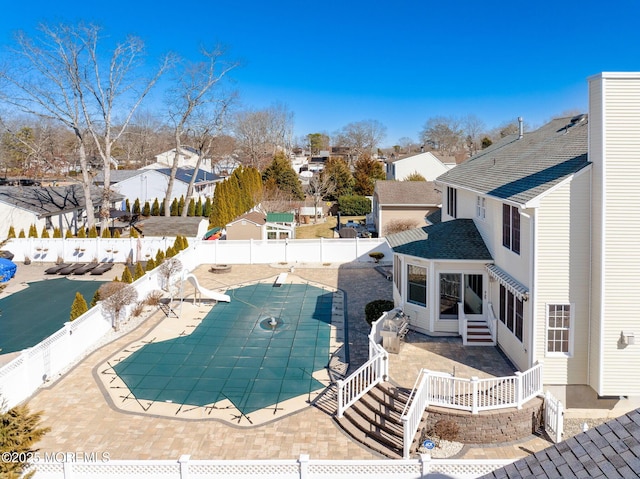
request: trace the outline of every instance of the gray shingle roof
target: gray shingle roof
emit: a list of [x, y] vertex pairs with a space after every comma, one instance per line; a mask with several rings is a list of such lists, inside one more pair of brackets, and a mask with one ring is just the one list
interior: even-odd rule
[[[144, 173], [144, 170], [110, 170], [110, 183], [114, 184], [119, 182]], [[104, 173], [105, 172], [101, 171], [95, 176], [94, 181], [98, 184], [102, 184], [104, 181]]]
[[380, 205], [426, 205], [431, 206], [441, 204], [441, 193], [435, 189], [435, 183], [428, 181], [406, 181], [378, 180], [375, 184], [375, 193], [378, 197], [378, 201]]
[[520, 204], [530, 201], [589, 164], [587, 155], [588, 151], [588, 123], [585, 116], [584, 120], [572, 124], [569, 117], [555, 119], [537, 130], [525, 134], [520, 140], [517, 134], [508, 136], [456, 167], [440, 176], [437, 180], [454, 187], [466, 188], [502, 199], [508, 199]]
[[449, 221], [406, 231], [386, 236], [387, 241], [395, 253], [430, 259], [480, 260], [485, 261], [492, 261], [493, 259], [472, 219], [456, 219]]
[[573, 437], [513, 463], [482, 477], [486, 479], [491, 478], [536, 478], [540, 479], [577, 477], [618, 478], [640, 478], [640, 408], [636, 410]]
[[[53, 215], [72, 211], [84, 208], [85, 204], [84, 196], [82, 186], [78, 184], [62, 187], [24, 187], [4, 186], [0, 187], [0, 201], [32, 212], [36, 214], [40, 217], [45, 217]], [[98, 207], [102, 198], [101, 189], [94, 188], [91, 194], [94, 206]], [[111, 191], [111, 202], [120, 201], [125, 197]]]

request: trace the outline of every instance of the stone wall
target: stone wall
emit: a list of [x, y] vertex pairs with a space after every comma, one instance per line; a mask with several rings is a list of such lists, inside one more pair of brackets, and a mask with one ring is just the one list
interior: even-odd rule
[[478, 414], [471, 414], [470, 412], [434, 407], [427, 408], [427, 419], [423, 434], [424, 438], [432, 436], [425, 432], [431, 430], [439, 420], [449, 420], [455, 422], [459, 428], [459, 433], [456, 441], [468, 444], [492, 444], [519, 440], [528, 436], [540, 428], [541, 423], [543, 400], [539, 398], [535, 398], [527, 403], [521, 410], [514, 408], [491, 411], [483, 411]]

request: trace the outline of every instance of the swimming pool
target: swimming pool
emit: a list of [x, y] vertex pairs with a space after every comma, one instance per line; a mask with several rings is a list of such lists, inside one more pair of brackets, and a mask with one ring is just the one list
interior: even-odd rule
[[[341, 292], [308, 283], [287, 283], [275, 288], [272, 282], [263, 282], [230, 289], [231, 303], [216, 303], [189, 335], [184, 330], [181, 336], [165, 340], [153, 340], [131, 346], [131, 355], [115, 358], [108, 364], [130, 392], [128, 399], [133, 399], [144, 408], [158, 409], [157, 403], [171, 404], [181, 412], [201, 407], [203, 415], [210, 415], [216, 409], [231, 421], [241, 416], [253, 423], [254, 412], [268, 410], [274, 413], [291, 410], [289, 400], [306, 395], [305, 403], [312, 392], [324, 389], [329, 384], [326, 369], [332, 352], [336, 347], [335, 323], [337, 316], [342, 320]], [[163, 321], [182, 321], [168, 318]]]
[[65, 322], [69, 321], [71, 307], [74, 300], [76, 292], [80, 292], [89, 304], [96, 290], [105, 282], [101, 281], [92, 281], [70, 280], [65, 277], [27, 283], [30, 287], [0, 299], [0, 355], [23, 350], [34, 346], [63, 327]]

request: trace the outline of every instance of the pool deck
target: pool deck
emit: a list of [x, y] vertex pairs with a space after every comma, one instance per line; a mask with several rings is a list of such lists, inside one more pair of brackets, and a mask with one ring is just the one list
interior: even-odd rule
[[[157, 415], [151, 417], [114, 408], [98, 384], [98, 368], [109, 358], [133, 342], [141, 339], [166, 319], [163, 313], [156, 312], [134, 330], [95, 351], [65, 375], [34, 395], [29, 402], [32, 411], [43, 411], [43, 424], [52, 430], [37, 444], [41, 452], [109, 452], [111, 459], [176, 459], [187, 453], [194, 459], [294, 459], [300, 454], [308, 454], [315, 459], [370, 459], [379, 458], [345, 436], [329, 416], [316, 407], [308, 407], [269, 423], [247, 429], [214, 420], [192, 420]], [[366, 359], [368, 326], [364, 320], [364, 305], [374, 299], [391, 299], [392, 283], [369, 265], [307, 265], [295, 267], [295, 275], [305, 280], [340, 289], [345, 293], [351, 365], [359, 365]], [[429, 352], [425, 338], [412, 332], [400, 355], [391, 355], [391, 378], [403, 384], [416, 379], [411, 369], [422, 366], [449, 372], [455, 364], [461, 375], [464, 368], [479, 365], [465, 355], [452, 358]], [[280, 265], [234, 265], [229, 273], [212, 275], [204, 265], [195, 270], [201, 285], [212, 290], [272, 277], [286, 269]], [[467, 445], [457, 457], [468, 459], [516, 459], [549, 446], [548, 442], [535, 435], [516, 443], [502, 444], [489, 447]], [[35, 278], [45, 267], [32, 265], [18, 269], [17, 283]], [[477, 350], [460, 349], [477, 355]], [[448, 340], [456, 348], [455, 341]], [[431, 361], [428, 367], [423, 361]]]

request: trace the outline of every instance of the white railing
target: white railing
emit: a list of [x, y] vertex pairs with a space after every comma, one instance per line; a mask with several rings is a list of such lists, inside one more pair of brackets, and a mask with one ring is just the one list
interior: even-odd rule
[[463, 302], [457, 303], [458, 313], [458, 331], [461, 337], [462, 337], [463, 345], [467, 345], [467, 319], [464, 311]]
[[427, 455], [421, 455], [415, 459], [389, 460], [322, 460], [310, 459], [308, 455], [302, 453], [297, 459], [259, 460], [191, 460], [189, 455], [182, 456], [177, 460], [108, 460], [104, 462], [102, 457], [91, 460], [73, 457], [63, 460], [45, 461], [34, 464], [29, 470], [35, 470], [37, 479], [116, 479], [136, 477], [149, 477], [169, 479], [210, 479], [214, 478], [235, 479], [259, 478], [288, 479], [317, 479], [329, 477], [336, 479], [368, 479], [372, 477], [383, 479], [414, 479], [434, 474], [440, 477], [449, 477], [455, 479], [470, 479], [489, 474], [495, 470], [510, 464], [513, 460], [467, 460], [433, 459]]
[[401, 416], [403, 431], [403, 458], [408, 460], [410, 453], [411, 445], [416, 434], [425, 409], [428, 405], [429, 391], [429, 380], [422, 369], [415, 383], [410, 396], [404, 409]]
[[342, 418], [345, 410], [356, 402], [377, 384], [385, 380], [389, 374], [388, 370], [389, 366], [387, 353], [381, 345], [381, 332], [384, 325], [384, 320], [390, 315], [394, 315], [401, 310], [397, 308], [382, 314], [377, 320], [373, 322], [371, 328], [368, 338], [369, 356], [369, 360], [349, 376], [343, 380], [336, 381], [338, 400], [338, 404], [337, 417]]
[[491, 334], [492, 341], [495, 345], [497, 341], [497, 323], [498, 321], [494, 314], [493, 307], [490, 301], [487, 306], [488, 310], [488, 317], [487, 324]]
[[545, 393], [544, 408], [544, 424], [545, 430], [551, 439], [556, 443], [562, 441], [562, 437], [564, 432], [563, 425], [564, 411], [562, 403], [557, 399], [548, 391]]
[[356, 402], [370, 390], [388, 377], [388, 356], [386, 352], [380, 345], [374, 344], [370, 344], [370, 352], [373, 348], [375, 352], [373, 356], [352, 374], [343, 380], [336, 381], [338, 402], [337, 413], [337, 417], [341, 418], [346, 410], [348, 408]]
[[474, 377], [469, 379], [455, 377], [451, 374], [424, 370], [429, 382], [429, 405], [469, 411], [476, 414], [480, 411], [508, 408], [513, 407], [522, 408], [523, 404], [538, 395], [542, 394], [542, 365], [538, 364], [523, 373], [516, 372], [514, 376], [481, 379]]

